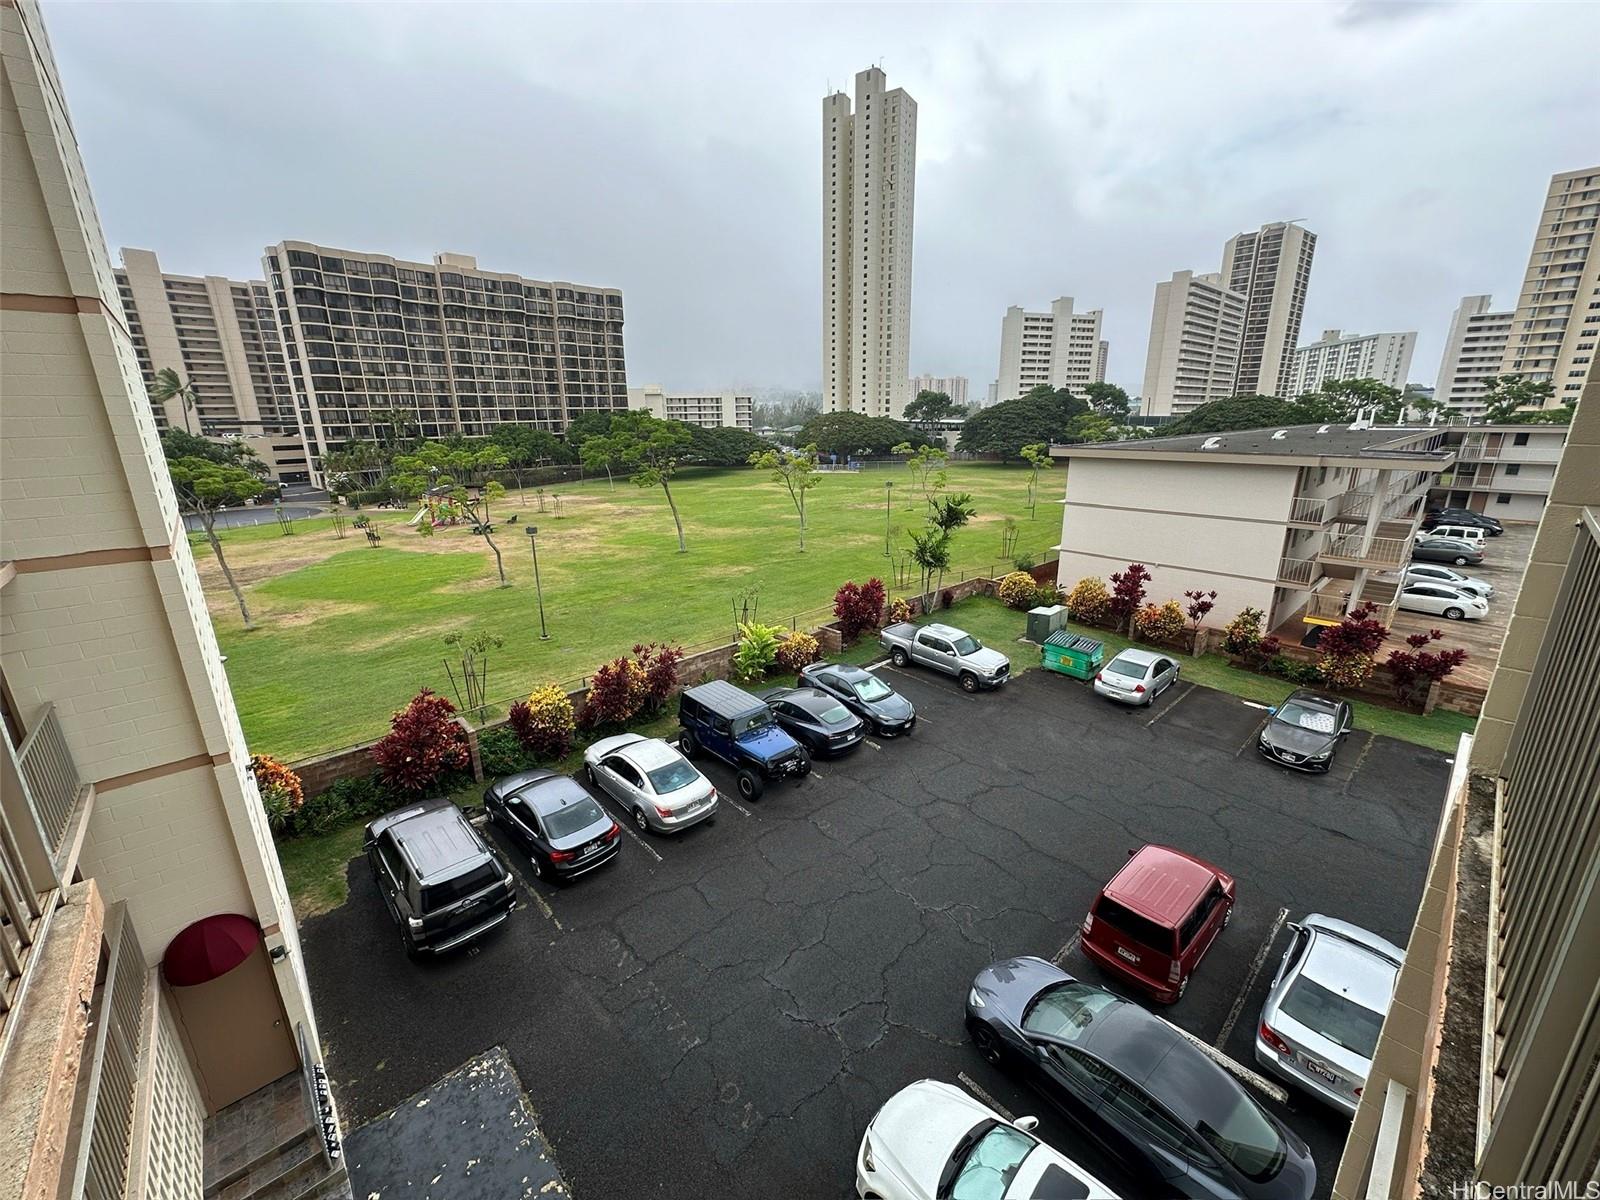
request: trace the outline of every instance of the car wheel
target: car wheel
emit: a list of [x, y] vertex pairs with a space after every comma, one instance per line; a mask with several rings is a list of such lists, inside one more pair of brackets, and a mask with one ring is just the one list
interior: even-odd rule
[[891, 650], [890, 659], [894, 666], [903, 668], [907, 665], [908, 659], [904, 650], [898, 647]]
[[1445, 610], [1443, 614], [1447, 619], [1456, 620], [1460, 620], [1464, 618], [1464, 611], [1458, 607], [1450, 607]]
[[972, 1033], [974, 1045], [983, 1059], [993, 1065], [999, 1065], [1003, 1056], [1002, 1046], [993, 1031], [986, 1026], [977, 1026]]
[[544, 876], [544, 870], [538, 858], [537, 854], [530, 853], [529, 860], [531, 874], [537, 879], [542, 879]]
[[1179, 982], [1175, 1000], [1181, 1000], [1186, 991], [1189, 977], [1185, 975]]
[[640, 832], [648, 832], [649, 826], [645, 812], [641, 809], [634, 809], [634, 823]]
[[978, 678], [970, 673], [963, 673], [960, 677], [960, 685], [963, 691], [969, 693], [975, 693], [978, 689]]
[[1225, 914], [1222, 924], [1222, 928], [1226, 929], [1231, 922], [1234, 910], [1234, 906], [1230, 905]]
[[737, 787], [741, 797], [747, 801], [753, 802], [759, 799], [764, 791], [764, 780], [757, 774], [747, 768], [740, 768], [737, 777]]
[[419, 951], [406, 928], [402, 925], [399, 930], [400, 941], [406, 957], [414, 961], [419, 958]]
[[692, 731], [684, 730], [681, 734], [679, 740], [679, 749], [685, 758], [694, 758], [698, 751], [698, 743]]
[[1454, 565], [1461, 566], [1468, 565], [1469, 561], [1465, 556], [1456, 556], [1453, 560]]

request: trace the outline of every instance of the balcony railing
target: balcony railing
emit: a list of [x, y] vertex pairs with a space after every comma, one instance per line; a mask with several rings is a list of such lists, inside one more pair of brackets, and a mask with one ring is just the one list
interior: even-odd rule
[[1457, 449], [1457, 458], [1462, 459], [1494, 459], [1500, 457], [1503, 442], [1491, 443], [1481, 436], [1475, 437], [1470, 436], [1465, 438]]
[[17, 750], [17, 757], [43, 833], [52, 853], [59, 849], [70, 821], [83, 784], [63, 734], [53, 705], [46, 705], [43, 714], [24, 738]]
[[1328, 519], [1329, 503], [1327, 498], [1295, 496], [1292, 501], [1289, 523], [1305, 525], [1320, 526]]
[[1410, 557], [1411, 539], [1403, 537], [1372, 537], [1370, 545], [1362, 546], [1366, 536], [1362, 533], [1348, 533], [1331, 538], [1319, 555], [1322, 560], [1360, 567], [1397, 567]]
[[1304, 619], [1331, 622], [1341, 621], [1352, 608], [1367, 603], [1372, 603], [1376, 609], [1375, 618], [1387, 626], [1392, 625], [1397, 610], [1398, 596], [1397, 588], [1386, 596], [1375, 584], [1369, 584], [1369, 589], [1374, 589], [1371, 593], [1365, 592], [1359, 602], [1352, 604], [1347, 593], [1341, 590], [1329, 588], [1314, 592], [1309, 596]]
[[1277, 575], [1278, 582], [1308, 588], [1316, 574], [1317, 566], [1316, 559], [1287, 557], [1280, 559]]

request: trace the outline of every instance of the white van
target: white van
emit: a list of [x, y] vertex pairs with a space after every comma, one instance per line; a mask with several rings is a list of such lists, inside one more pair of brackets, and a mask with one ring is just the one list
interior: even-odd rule
[[1471, 526], [1439, 524], [1430, 529], [1419, 531], [1416, 536], [1418, 541], [1426, 541], [1443, 538], [1464, 541], [1476, 547], [1481, 551], [1487, 546], [1487, 531], [1482, 528]]

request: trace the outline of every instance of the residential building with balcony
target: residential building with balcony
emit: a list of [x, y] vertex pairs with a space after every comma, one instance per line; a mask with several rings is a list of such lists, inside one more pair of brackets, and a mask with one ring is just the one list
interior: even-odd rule
[[1492, 296], [1486, 294], [1464, 297], [1452, 317], [1436, 381], [1436, 397], [1443, 401], [1450, 413], [1473, 418], [1482, 416], [1485, 406], [1482, 397], [1486, 381], [1499, 375], [1515, 313], [1511, 311], [1492, 311]]
[[965, 376], [945, 376], [919, 375], [912, 379], [910, 385], [910, 396], [914, 399], [921, 391], [929, 391], [946, 394], [954, 405], [963, 406], [968, 405], [969, 381]]
[[997, 395], [1001, 401], [1015, 399], [1041, 385], [1072, 390], [1078, 393], [1090, 382], [1103, 382], [1107, 343], [1101, 340], [1102, 310], [1076, 311], [1071, 296], [1053, 300], [1049, 312], [1028, 312], [1017, 306], [1009, 307], [1002, 321], [1001, 350]]
[[1498, 374], [1523, 376], [1552, 383], [1551, 407], [1572, 404], [1582, 394], [1600, 339], [1600, 253], [1595, 252], [1596, 230], [1600, 220], [1600, 165], [1553, 175], [1539, 219], [1528, 265]]
[[1255, 231], [1239, 233], [1225, 244], [1220, 274], [1228, 289], [1245, 296], [1245, 312], [1237, 365], [1230, 395], [1256, 394], [1291, 397], [1291, 376], [1317, 237], [1294, 222], [1272, 222]]
[[1408, 560], [1429, 485], [1453, 460], [1438, 429], [1305, 426], [1050, 448], [1068, 467], [1057, 580], [1067, 589], [1085, 576], [1105, 577], [1138, 561], [1154, 574], [1153, 592], [1163, 598], [1194, 589], [1218, 591], [1212, 622], [1220, 626], [1245, 606], [1261, 609], [1271, 630], [1293, 621], [1333, 625], [1363, 601], [1377, 604], [1385, 620], [1393, 616], [1399, 591], [1398, 571]]
[[6, 160], [0, 270], [0, 698], [0, 1197], [157, 1198], [256, 1195], [257, 1169], [283, 1183], [348, 1196], [297, 930], [185, 531], [160, 450], [157, 425], [36, 0], [0, 5], [0, 123]]
[[659, 385], [647, 385], [628, 389], [628, 408], [635, 410], [644, 410], [661, 419], [671, 419], [706, 428], [727, 427], [749, 430], [753, 428], [753, 396], [730, 391], [715, 393], [668, 393]]
[[191, 385], [196, 399], [192, 410], [178, 397], [153, 406], [158, 430], [175, 428], [209, 437], [298, 434], [298, 424], [272, 297], [265, 281], [176, 275], [162, 271], [154, 252], [123, 248], [121, 267], [114, 272], [121, 305], [147, 389], [154, 387], [156, 372], [169, 368]]
[[1234, 395], [1247, 296], [1226, 286], [1220, 274], [1180, 271], [1156, 287], [1142, 396], [1141, 416], [1149, 417], [1181, 416], [1200, 405]]
[[367, 439], [398, 413], [427, 437], [482, 436], [501, 423], [525, 424], [559, 435], [580, 412], [627, 408], [622, 293], [612, 289], [482, 270], [471, 255], [439, 253], [427, 264], [377, 254], [288, 241], [266, 248], [264, 260], [313, 479], [321, 483], [321, 455], [350, 438]]
[[1508, 522], [1539, 522], [1546, 506], [1569, 433], [1567, 425], [1509, 424], [1505, 425], [1452, 425], [1443, 427], [1446, 446], [1455, 450], [1456, 460], [1451, 469], [1440, 476], [1428, 497], [1431, 504], [1468, 509]]
[[1319, 341], [1294, 350], [1287, 397], [1320, 390], [1325, 381], [1374, 379], [1397, 390], [1403, 390], [1407, 384], [1416, 337], [1416, 332], [1353, 334], [1334, 329], [1325, 331]]
[[1558, 465], [1475, 732], [1461, 741], [1443, 803], [1423, 895], [1332, 1189], [1333, 1200], [1420, 1200], [1442, 1196], [1583, 1195], [1594, 1187], [1600, 1153], [1600, 871], [1600, 689], [1589, 686], [1600, 652], [1600, 383], [1591, 378], [1568, 433], [1569, 451]]

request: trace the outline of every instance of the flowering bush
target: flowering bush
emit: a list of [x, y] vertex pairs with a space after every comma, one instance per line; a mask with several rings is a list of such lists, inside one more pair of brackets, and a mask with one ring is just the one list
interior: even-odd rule
[[1227, 654], [1238, 657], [1244, 657], [1256, 648], [1262, 640], [1262, 624], [1265, 613], [1258, 608], [1245, 607], [1226, 625], [1222, 649]]
[[1467, 659], [1467, 651], [1458, 648], [1436, 652], [1428, 651], [1427, 646], [1443, 637], [1442, 631], [1435, 629], [1410, 635], [1406, 639], [1408, 650], [1392, 650], [1384, 662], [1391, 675], [1395, 695], [1401, 702], [1422, 706], [1433, 684], [1442, 681]]
[[1174, 642], [1181, 638], [1185, 631], [1185, 615], [1183, 609], [1175, 599], [1171, 599], [1160, 605], [1148, 604], [1135, 611], [1132, 623], [1134, 635], [1146, 641], [1165, 644]]
[[433, 787], [448, 771], [464, 768], [470, 761], [467, 734], [452, 718], [456, 710], [450, 701], [424, 688], [407, 706], [392, 718], [390, 732], [374, 746], [372, 753], [385, 783], [403, 792], [421, 792]]
[[1110, 580], [1112, 587], [1109, 603], [1109, 611], [1120, 631], [1129, 628], [1146, 595], [1144, 584], [1151, 580], [1151, 574], [1141, 563], [1131, 563], [1124, 571], [1111, 573]]
[[1325, 629], [1318, 641], [1319, 658], [1317, 666], [1324, 680], [1336, 687], [1353, 688], [1365, 683], [1375, 668], [1375, 655], [1388, 633], [1387, 627], [1375, 618], [1376, 606], [1364, 602], [1346, 615], [1339, 625]]
[[648, 644], [638, 644], [632, 648], [636, 667], [643, 673], [645, 692], [645, 706], [648, 711], [659, 711], [671, 696], [678, 683], [679, 664], [685, 653], [681, 645], [653, 642]]
[[589, 730], [607, 727], [620, 727], [638, 714], [647, 697], [648, 685], [644, 673], [632, 659], [621, 657], [596, 669], [590, 680], [589, 689], [581, 717], [582, 726]]
[[1019, 570], [1006, 575], [1000, 582], [997, 589], [997, 597], [1010, 608], [1020, 610], [1033, 607], [1039, 587], [1030, 572]]
[[911, 620], [912, 613], [909, 605], [905, 599], [896, 598], [890, 606], [888, 618], [890, 623], [898, 624]]
[[1099, 625], [1106, 621], [1110, 613], [1110, 594], [1103, 580], [1091, 576], [1079, 580], [1068, 593], [1067, 602], [1070, 618], [1084, 624]]
[[820, 659], [821, 651], [817, 639], [809, 633], [797, 630], [781, 641], [776, 651], [776, 662], [787, 671], [796, 672]]
[[509, 712], [509, 724], [523, 748], [537, 759], [545, 761], [558, 759], [570, 752], [574, 741], [576, 726], [573, 706], [567, 694], [558, 685], [550, 684], [535, 689], [527, 701], [514, 704]]
[[875, 577], [860, 586], [849, 580], [841, 586], [836, 593], [833, 611], [840, 627], [842, 636], [847, 643], [855, 640], [867, 629], [876, 627], [882, 616], [886, 597], [884, 584]]
[[269, 756], [257, 754], [251, 757], [250, 764], [271, 832], [282, 835], [292, 827], [304, 802], [303, 788], [299, 776], [279, 761]]
[[736, 678], [745, 681], [754, 681], [764, 678], [776, 665], [780, 636], [784, 630], [751, 622], [739, 626], [740, 635], [732, 661], [732, 672]]

